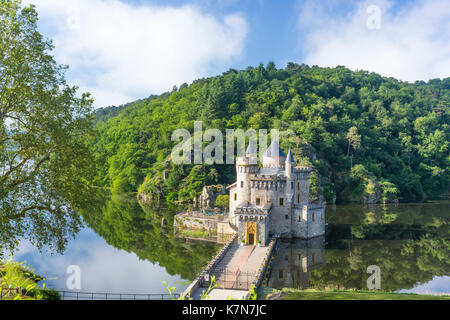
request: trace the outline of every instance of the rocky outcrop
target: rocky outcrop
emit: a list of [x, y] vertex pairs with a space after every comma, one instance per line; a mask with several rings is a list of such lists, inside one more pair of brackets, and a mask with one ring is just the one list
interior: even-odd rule
[[209, 186], [205, 186], [202, 191], [202, 192], [199, 196], [194, 199], [194, 206], [202, 209], [213, 208], [215, 205], [215, 201], [219, 195], [223, 195], [227, 194], [225, 186], [221, 185], [211, 185]]

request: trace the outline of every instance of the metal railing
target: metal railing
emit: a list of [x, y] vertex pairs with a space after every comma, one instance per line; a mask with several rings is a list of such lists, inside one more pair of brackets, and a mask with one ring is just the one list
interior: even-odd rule
[[58, 291], [61, 296], [61, 300], [170, 300], [179, 298], [180, 294], [172, 294], [174, 295], [166, 294], [136, 294], [114, 293], [102, 293], [86, 292], [64, 291]]
[[243, 290], [248, 290], [252, 287], [252, 283], [256, 280], [257, 274], [254, 272], [244, 272], [239, 270], [233, 271], [229, 270], [225, 268], [226, 269], [216, 269], [212, 271], [207, 279], [204, 278], [201, 280], [200, 287], [209, 287], [211, 283], [211, 276], [215, 276], [215, 287], [218, 288], [230, 289]]

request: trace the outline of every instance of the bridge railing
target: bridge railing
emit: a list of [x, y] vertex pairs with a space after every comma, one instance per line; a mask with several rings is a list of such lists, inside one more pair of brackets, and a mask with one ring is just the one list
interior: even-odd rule
[[218, 288], [228, 289], [245, 290], [249, 290], [251, 287], [257, 276], [257, 272], [249, 272], [238, 270], [231, 270], [224, 268], [219, 269], [214, 269], [208, 277], [201, 280], [199, 287], [209, 287], [213, 276], [215, 277], [215, 287]]
[[169, 300], [176, 299], [181, 295], [177, 294], [169, 295], [171, 294], [138, 294], [116, 293], [83, 292], [69, 291], [58, 291], [60, 294], [62, 300]]

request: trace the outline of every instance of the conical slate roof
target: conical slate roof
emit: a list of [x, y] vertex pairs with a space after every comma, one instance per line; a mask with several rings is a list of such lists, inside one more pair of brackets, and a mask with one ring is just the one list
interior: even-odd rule
[[276, 140], [273, 140], [271, 144], [266, 151], [264, 155], [266, 157], [286, 157], [284, 153]]
[[246, 151], [246, 154], [249, 155], [255, 155], [255, 157], [257, 153], [256, 152], [255, 146], [253, 144], [251, 139], [250, 139], [248, 147]]
[[286, 162], [294, 163], [294, 161], [291, 149], [290, 147], [288, 153], [286, 160]]

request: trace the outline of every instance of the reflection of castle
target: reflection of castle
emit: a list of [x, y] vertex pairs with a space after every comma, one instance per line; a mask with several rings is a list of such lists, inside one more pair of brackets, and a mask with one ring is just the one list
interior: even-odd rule
[[323, 235], [325, 231], [325, 209], [323, 204], [309, 204], [309, 181], [311, 168], [301, 167], [295, 167], [291, 149], [286, 157], [275, 139], [263, 156], [262, 168], [259, 168], [257, 155], [254, 147], [250, 141], [245, 157], [238, 157], [236, 161], [237, 181], [228, 187], [230, 194], [230, 205], [229, 222], [238, 228], [239, 241], [244, 240], [246, 244], [256, 244], [259, 240], [263, 246], [268, 243], [269, 235], [278, 235], [289, 238], [293, 237], [306, 239]]
[[308, 240], [295, 239], [289, 240], [282, 240], [278, 241], [273, 257], [268, 281], [263, 283], [269, 287], [277, 289], [288, 288], [305, 289], [309, 287], [309, 271], [319, 268], [325, 265], [325, 246], [324, 235], [323, 236]]

